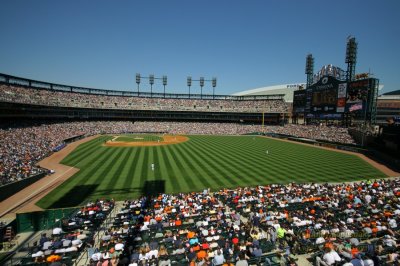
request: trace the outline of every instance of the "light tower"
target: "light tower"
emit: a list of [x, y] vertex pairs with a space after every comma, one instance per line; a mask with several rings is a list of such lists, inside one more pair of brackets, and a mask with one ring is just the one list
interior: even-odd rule
[[152, 87], [154, 83], [154, 76], [155, 75], [151, 74], [149, 76], [149, 82], [151, 86], [151, 98], [152, 96]]
[[167, 76], [164, 75], [162, 78], [163, 85], [164, 89], [164, 99], [165, 97], [165, 87], [167, 84]]
[[346, 79], [348, 82], [353, 80], [355, 75], [355, 69], [357, 58], [357, 50], [358, 44], [356, 41], [355, 37], [353, 37], [349, 36], [348, 38], [346, 50], [346, 54], [345, 63], [347, 63], [347, 66]]
[[190, 98], [190, 88], [192, 84], [192, 78], [193, 77], [189, 76], [187, 78], [187, 85], [189, 89], [189, 100]]
[[200, 81], [201, 93], [201, 100], [202, 98], [202, 90], [204, 86], [204, 77], [200, 77]]
[[141, 75], [138, 73], [136, 73], [136, 77], [137, 89], [137, 93], [139, 97], [139, 86], [141, 78]]
[[308, 54], [306, 58], [306, 63], [305, 74], [307, 75], [307, 79], [306, 88], [307, 88], [312, 85], [313, 78], [314, 66], [314, 57], [313, 59], [312, 54]]
[[213, 100], [215, 97], [215, 88], [217, 84], [217, 79], [218, 78], [214, 77], [212, 79], [213, 95]]

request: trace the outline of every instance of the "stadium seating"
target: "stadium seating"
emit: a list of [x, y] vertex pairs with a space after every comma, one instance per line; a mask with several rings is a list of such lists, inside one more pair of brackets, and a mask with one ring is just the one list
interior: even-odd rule
[[219, 112], [234, 112], [251, 113], [258, 112], [281, 113], [287, 112], [288, 108], [283, 99], [277, 100], [273, 99], [269, 100], [217, 100], [195, 99], [146, 98], [142, 97], [135, 97], [113, 96], [56, 91], [22, 87], [23, 86], [0, 85], [0, 101], [9, 102], [49, 106], [106, 109], [137, 110], [177, 111]]
[[[152, 198], [143, 197], [133, 200], [126, 200], [118, 210], [111, 223], [101, 229], [101, 239], [94, 244], [96, 249], [91, 248], [90, 265], [104, 262], [137, 265], [188, 265], [192, 260], [195, 265], [204, 263], [213, 265], [213, 259], [219, 251], [226, 261], [235, 264], [240, 258], [246, 260], [249, 265], [296, 265], [296, 255], [306, 253], [311, 254], [309, 261], [316, 266], [316, 260], [324, 260], [325, 253], [336, 252], [341, 260], [334, 265], [343, 265], [359, 258], [367, 263], [371, 260], [382, 265], [393, 263], [398, 260], [399, 215], [400, 207], [397, 199], [400, 195], [400, 179], [382, 180], [344, 184], [305, 184], [273, 185], [222, 190], [214, 192], [194, 192], [186, 194], [161, 194]], [[252, 253], [258, 248], [262, 249], [261, 253]], [[372, 198], [366, 197], [373, 194]]]

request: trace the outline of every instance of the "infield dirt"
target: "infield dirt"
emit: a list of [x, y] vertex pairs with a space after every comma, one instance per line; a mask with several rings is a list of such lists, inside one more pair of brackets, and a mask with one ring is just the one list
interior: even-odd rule
[[[168, 145], [177, 144], [188, 141], [189, 139], [188, 137], [179, 135], [173, 136], [175, 135], [166, 135], [162, 137], [163, 139], [164, 140], [159, 142], [155, 141], [150, 141], [126, 142], [112, 141], [108, 141], [102, 146], [115, 147], [125, 147], [146, 146], [161, 146]], [[115, 136], [114, 139], [117, 137], [119, 136]]]

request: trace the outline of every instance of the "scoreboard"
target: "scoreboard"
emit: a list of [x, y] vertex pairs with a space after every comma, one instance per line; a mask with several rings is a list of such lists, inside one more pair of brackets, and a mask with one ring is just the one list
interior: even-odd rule
[[376, 104], [376, 97], [378, 88], [379, 80], [373, 78], [369, 78], [348, 82], [332, 76], [323, 76], [315, 83], [304, 90], [295, 91], [293, 99], [293, 113], [298, 114], [302, 113], [308, 118], [327, 118], [338, 119], [343, 118], [343, 114], [351, 114], [352, 117], [357, 118], [368, 116], [370, 118], [370, 114]]
[[322, 113], [340, 113], [344, 112], [344, 108], [343, 101], [346, 97], [343, 97], [343, 87], [344, 89], [346, 84], [344, 81], [340, 81], [333, 77], [329, 76], [325, 76], [316, 83], [307, 88], [308, 93], [308, 97], [306, 97], [306, 111], [317, 116]]
[[305, 109], [306, 97], [306, 91], [304, 90], [296, 90], [298, 91], [294, 91], [293, 104], [293, 111], [296, 113], [304, 113]]

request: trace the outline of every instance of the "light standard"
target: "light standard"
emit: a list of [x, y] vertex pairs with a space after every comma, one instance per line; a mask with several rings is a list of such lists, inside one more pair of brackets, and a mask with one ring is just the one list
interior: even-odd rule
[[139, 86], [141, 77], [139, 73], [136, 73], [136, 77], [137, 89], [137, 93], [139, 97]]
[[187, 78], [187, 85], [189, 89], [189, 100], [190, 98], [190, 88], [192, 84], [192, 78], [193, 77], [189, 76]]
[[151, 98], [152, 96], [152, 87], [154, 83], [154, 76], [155, 75], [151, 74], [149, 76], [149, 82], [151, 86]]
[[163, 76], [162, 78], [164, 89], [164, 99], [165, 97], [165, 87], [167, 84], [167, 76]]
[[202, 98], [202, 91], [204, 84], [204, 77], [200, 77], [200, 81], [201, 93], [201, 100]]
[[215, 97], [215, 88], [217, 83], [217, 79], [218, 78], [214, 77], [212, 79], [213, 95], [213, 100]]

